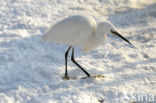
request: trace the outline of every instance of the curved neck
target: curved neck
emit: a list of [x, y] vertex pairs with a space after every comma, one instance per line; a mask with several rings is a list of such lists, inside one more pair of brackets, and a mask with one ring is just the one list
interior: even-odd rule
[[105, 38], [103, 37], [105, 36], [100, 33], [96, 32], [94, 33], [87, 38], [87, 39], [82, 46], [83, 46], [83, 50], [84, 52], [88, 52], [96, 48], [101, 44], [102, 44]]

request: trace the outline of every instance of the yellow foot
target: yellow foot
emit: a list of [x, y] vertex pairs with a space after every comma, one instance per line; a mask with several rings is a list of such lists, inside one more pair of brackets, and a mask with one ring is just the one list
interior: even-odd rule
[[61, 78], [65, 79], [63, 80], [70, 80], [70, 77], [66, 76]]
[[76, 79], [81, 79], [94, 78], [105, 78], [105, 76], [103, 75], [93, 75], [95, 76], [91, 76], [87, 77], [89, 76], [85, 77], [70, 77], [66, 76], [62, 78], [65, 80], [69, 80]]
[[95, 76], [83, 77], [82, 78], [82, 79], [91, 78], [105, 78], [105, 76], [103, 75], [93, 75]]

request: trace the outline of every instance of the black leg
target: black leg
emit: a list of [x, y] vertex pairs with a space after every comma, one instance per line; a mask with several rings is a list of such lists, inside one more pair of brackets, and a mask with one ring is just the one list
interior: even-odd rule
[[71, 46], [69, 46], [69, 47], [65, 54], [65, 78], [68, 78], [67, 65], [68, 53], [71, 48]]
[[72, 48], [72, 54], [71, 59], [75, 65], [76, 64], [89, 78], [90, 74], [77, 63], [74, 58], [74, 48]]

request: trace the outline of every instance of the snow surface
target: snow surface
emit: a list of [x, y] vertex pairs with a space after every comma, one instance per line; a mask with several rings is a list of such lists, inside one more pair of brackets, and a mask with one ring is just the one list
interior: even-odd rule
[[[156, 0], [79, 0], [0, 0], [0, 103], [101, 103], [143, 103], [156, 103], [156, 28]], [[90, 74], [95, 75], [101, 74], [106, 77], [103, 79], [87, 79], [65, 80], [61, 79], [64, 74], [64, 52], [67, 50], [68, 46], [54, 43], [43, 43], [41, 40], [42, 35], [44, 35], [49, 28], [58, 21], [64, 19], [64, 18], [76, 14], [83, 14], [93, 16], [98, 21], [103, 20], [107, 20], [113, 23], [121, 34], [128, 38], [136, 47], [135, 49], [125, 42], [115, 37], [108, 36], [106, 42], [95, 50], [87, 54], [81, 52], [81, 47], [76, 47], [76, 59]], [[70, 76], [76, 76], [80, 77], [86, 75], [72, 63], [70, 61], [68, 67]], [[144, 95], [143, 100], [138, 98]]]

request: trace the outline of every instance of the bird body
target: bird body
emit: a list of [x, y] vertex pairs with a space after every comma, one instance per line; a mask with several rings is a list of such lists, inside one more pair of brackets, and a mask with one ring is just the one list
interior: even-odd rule
[[[63, 44], [65, 44], [73, 46], [78, 46], [76, 45], [82, 46], [82, 50], [85, 52], [88, 52], [92, 50], [102, 43], [104, 40], [104, 35], [102, 34], [96, 34], [98, 33], [96, 29], [97, 25], [95, 20], [90, 16], [75, 15], [77, 16], [72, 16], [61, 21], [56, 24], [43, 36], [43, 40], [46, 41], [51, 41]], [[100, 36], [102, 37], [99, 37]]]
[[104, 22], [99, 22], [97, 25], [96, 21], [93, 18], [89, 16], [75, 15], [62, 20], [55, 24], [43, 37], [43, 41], [50, 41], [69, 45], [69, 47], [65, 54], [65, 78], [68, 79], [67, 66], [68, 53], [72, 47], [72, 53], [71, 58], [72, 62], [78, 66], [89, 78], [90, 74], [77, 63], [74, 58], [74, 47], [80, 45], [78, 46], [82, 46], [82, 50], [85, 52], [88, 52], [94, 49], [104, 42], [106, 35], [107, 34], [111, 34], [119, 37], [124, 40], [130, 44], [131, 44], [129, 41], [117, 32], [112, 24], [108, 22], [102, 21]]

